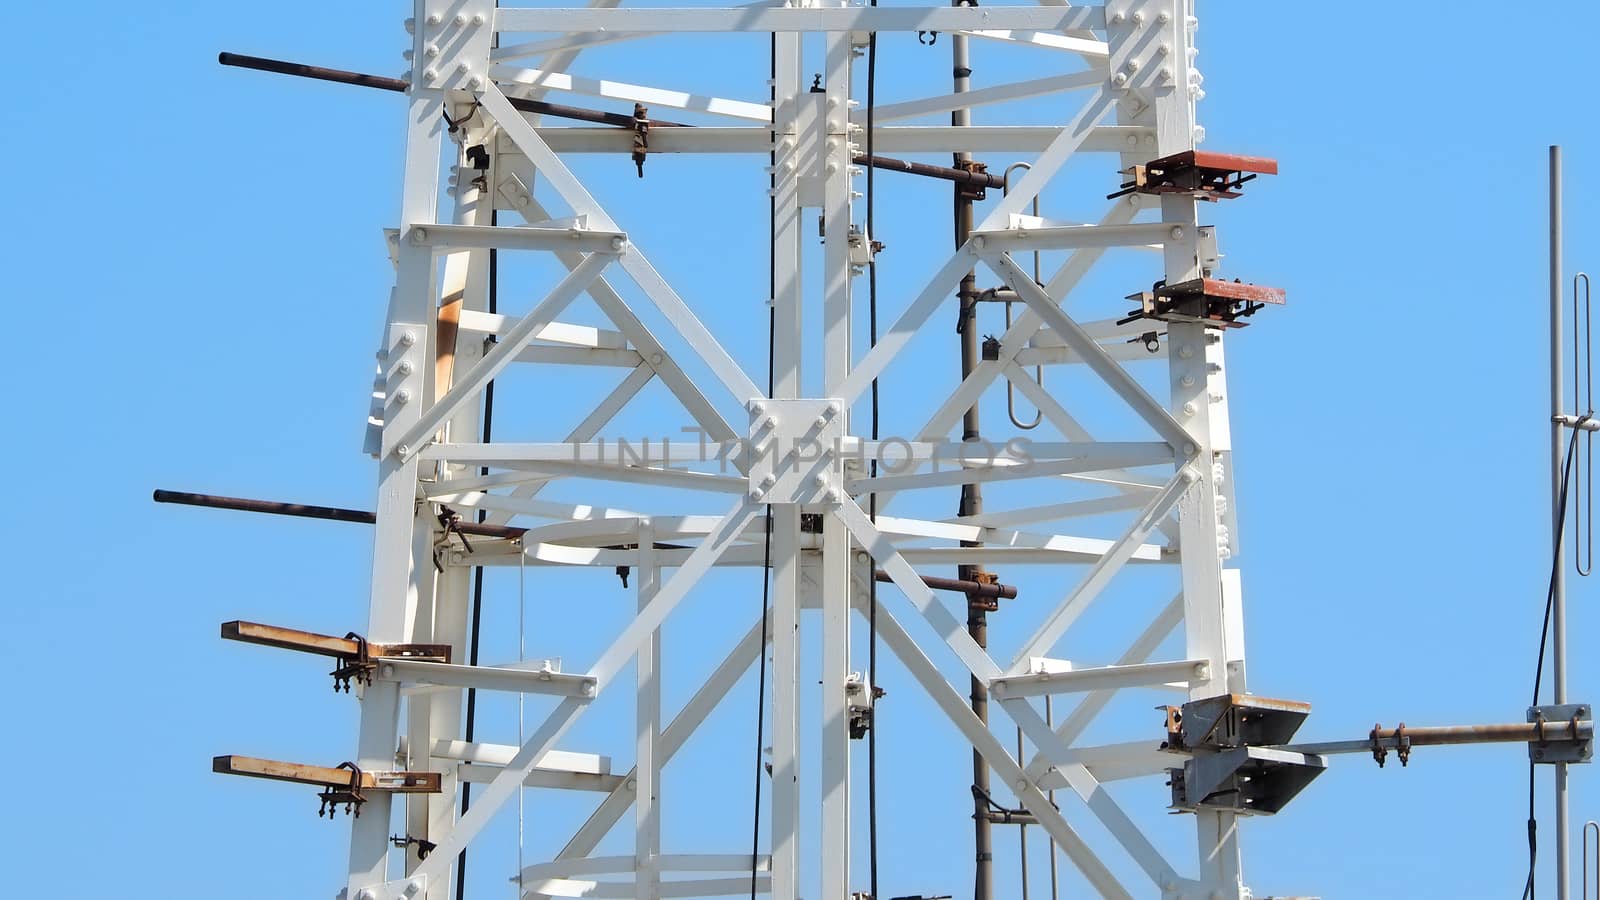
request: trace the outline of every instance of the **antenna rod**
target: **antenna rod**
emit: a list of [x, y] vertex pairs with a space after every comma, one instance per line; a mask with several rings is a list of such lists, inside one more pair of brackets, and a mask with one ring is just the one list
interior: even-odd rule
[[[401, 93], [408, 89], [408, 83], [401, 79], [260, 57], [224, 52], [218, 54], [218, 62], [223, 65]], [[1004, 179], [997, 176], [877, 155], [858, 155], [853, 158], [854, 163], [884, 170], [940, 179], [978, 188], [1002, 188]], [[617, 127], [632, 132], [635, 126], [634, 116], [515, 97], [509, 99], [514, 108], [524, 112]], [[690, 128], [687, 124], [651, 118], [650, 127]]]
[[[1564, 414], [1562, 348], [1563, 261], [1562, 256], [1563, 213], [1562, 206], [1562, 151], [1558, 144], [1549, 147], [1549, 220], [1550, 385], [1551, 415], [1555, 418]], [[1551, 426], [1552, 534], [1554, 562], [1552, 576], [1553, 614], [1553, 681], [1554, 703], [1559, 705], [1567, 703], [1566, 630], [1566, 596], [1560, 496], [1562, 477], [1564, 426], [1553, 418]], [[1568, 768], [1566, 763], [1555, 763], [1554, 790], [1556, 841], [1556, 900], [1570, 900], [1569, 864], [1570, 846], [1568, 830]]]
[[[360, 524], [375, 524], [377, 515], [371, 511], [355, 509], [203, 494], [158, 489], [152, 494], [155, 502], [250, 512], [264, 514], [329, 520]], [[1017, 598], [1017, 588], [1012, 585], [922, 575], [921, 580], [929, 589], [965, 594], [970, 598], [1013, 599]], [[463, 520], [451, 527], [460, 532], [476, 536], [515, 539], [527, 533], [525, 528]], [[893, 583], [893, 579], [885, 570], [875, 570], [875, 579], [881, 583]], [[658, 549], [676, 548], [677, 545], [657, 544]]]

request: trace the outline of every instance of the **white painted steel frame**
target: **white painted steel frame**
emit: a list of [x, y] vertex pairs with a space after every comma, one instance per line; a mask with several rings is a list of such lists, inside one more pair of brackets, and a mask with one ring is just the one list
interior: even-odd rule
[[[492, 0], [416, 0], [397, 274], [383, 333], [378, 511], [368, 639], [449, 642], [464, 659], [470, 567], [478, 564], [629, 566], [636, 570], [638, 614], [587, 670], [565, 673], [397, 662], [362, 693], [358, 764], [390, 769], [402, 733], [414, 767], [443, 772], [444, 795], [409, 798], [405, 832], [438, 844], [425, 861], [409, 850], [398, 881], [388, 867], [391, 797], [375, 793], [352, 829], [347, 889], [352, 900], [451, 897], [451, 865], [522, 785], [605, 791], [605, 798], [555, 859], [523, 869], [528, 896], [712, 896], [758, 888], [779, 900], [798, 900], [802, 871], [818, 872], [825, 900], [845, 900], [854, 888], [848, 695], [852, 630], [874, 566], [893, 578], [878, 615], [881, 639], [1103, 897], [1131, 897], [1149, 888], [1127, 886], [1043, 794], [1066, 786], [1165, 898], [1245, 898], [1236, 823], [1226, 812], [1197, 815], [1198, 864], [1171, 864], [1102, 783], [1161, 771], [1161, 759], [1132, 745], [1080, 746], [1078, 739], [1119, 688], [1186, 682], [1193, 698], [1244, 689], [1236, 577], [1222, 568], [1233, 547], [1218, 505], [1231, 475], [1219, 333], [1183, 323], [1167, 326], [1168, 399], [1157, 399], [1128, 368], [1127, 330], [1074, 319], [1063, 303], [1109, 247], [1155, 248], [1169, 283], [1199, 276], [1196, 201], [1183, 197], [1118, 199], [1096, 225], [1068, 226], [1019, 216], [1076, 154], [1116, 152], [1122, 167], [1194, 147], [1193, 0], [1109, 0], [1102, 6], [881, 7], [760, 3], [729, 9], [622, 8], [613, 0], [573, 9], [495, 9]], [[1082, 91], [1084, 104], [1064, 126], [884, 126], [874, 137], [877, 152], [1025, 150], [1041, 154], [1005, 197], [989, 206], [970, 240], [936, 268], [872, 350], [857, 357], [853, 248], [863, 118], [851, 93], [853, 57], [869, 31], [939, 30], [1063, 52], [1082, 71], [879, 106], [878, 122], [1067, 91]], [[540, 97], [553, 89], [771, 125], [654, 130], [651, 152], [773, 154], [774, 386], [769, 399], [562, 160], [561, 153], [627, 152], [627, 130], [553, 127], [517, 112], [508, 97]], [[753, 452], [726, 413], [738, 404], [802, 402], [802, 365], [821, 365], [823, 398], [838, 398], [847, 435], [851, 408], [949, 301], [961, 274], [982, 264], [1027, 303], [988, 358], [945, 399], [906, 448], [909, 470], [866, 479], [867, 444], [824, 451], [816, 496], [767, 499], [746, 473]], [[770, 856], [663, 854], [661, 770], [771, 640], [772, 775]], [[775, 74], [767, 101], [735, 100], [576, 75], [569, 68], [583, 48], [677, 32], [773, 32]], [[674, 718], [663, 716], [661, 624], [715, 565], [760, 565], [771, 515], [772, 609], [768, 636], [754, 626]], [[920, 579], [916, 562], [985, 559], [1089, 565], [1008, 665], [999, 665]], [[483, 390], [494, 377], [521, 363], [623, 367], [618, 387], [558, 444], [477, 444]], [[1182, 589], [1113, 665], [1048, 677], [1028, 673], [1028, 657], [1047, 655], [1106, 585], [1131, 562], [1176, 564]], [[952, 426], [1001, 376], [1015, 384], [1069, 442], [1035, 465], [938, 466]], [[862, 491], [876, 488], [881, 512], [899, 491], [1013, 478], [1078, 479], [1111, 487], [1113, 495], [938, 522], [865, 513]], [[600, 458], [599, 431], [659, 377], [719, 453], [709, 461], [679, 448], [622, 462]], [[1078, 418], [1020, 367], [1044, 362], [1081, 364], [1154, 434], [1146, 443], [1097, 443]], [[659, 485], [738, 498], [722, 517], [666, 515], [537, 499], [543, 487], [559, 479]], [[462, 688], [556, 693], [563, 699], [519, 748], [462, 744], [459, 726]], [[617, 777], [596, 757], [555, 750], [558, 741], [634, 661], [634, 770]], [[523, 316], [489, 315], [484, 305], [489, 249], [550, 254], [567, 273]], [[1039, 748], [1032, 762], [1012, 757], [900, 619], [915, 612]], [[705, 394], [605, 276], [628, 277], [716, 382]], [[471, 555], [435, 523], [441, 504], [532, 527], [520, 540], [480, 540]], [[493, 152], [479, 183], [459, 164], [453, 215], [439, 221], [441, 151], [481, 144]], [[1132, 513], [1117, 540], [1007, 530], [1033, 523]], [[801, 720], [799, 669], [807, 655], [821, 658], [820, 719]], [[1055, 275], [1038, 285], [1010, 255], [1040, 249], [1072, 251]], [[1083, 704], [1051, 730], [1028, 696], [1085, 691]], [[588, 856], [631, 805], [635, 850], [626, 856]], [[821, 284], [822, 346], [801, 345], [807, 277]], [[820, 270], [802, 272], [806, 210], [822, 211], [824, 248]], [[612, 321], [601, 330], [559, 322], [563, 308], [586, 293]], [[820, 835], [801, 835], [801, 786], [813, 778], [822, 799]], [[807, 38], [821, 45], [825, 68], [821, 98], [808, 91], [801, 67]], [[440, 348], [440, 304], [455, 301], [464, 340]], [[1184, 651], [1173, 661], [1148, 659], [1181, 621]], [[459, 818], [456, 785], [487, 783]], [[821, 759], [801, 760], [801, 734], [821, 735]], [[817, 648], [801, 644], [801, 620], [815, 608]], [[527, 223], [490, 225], [491, 206]], [[802, 528], [802, 513], [821, 514], [820, 535]], [[553, 218], [545, 203], [553, 194], [572, 215]], [[464, 125], [446, 138], [442, 112]], [[678, 871], [723, 875], [678, 881]], [[518, 42], [512, 31], [554, 36]]]

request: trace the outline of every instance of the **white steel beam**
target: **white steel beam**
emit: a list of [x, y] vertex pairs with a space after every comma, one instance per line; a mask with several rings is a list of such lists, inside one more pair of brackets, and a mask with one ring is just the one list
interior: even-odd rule
[[773, 7], [726, 8], [568, 9], [499, 9], [495, 15], [495, 30], [502, 32], [853, 32], [1002, 30], [1065, 31], [1105, 27], [1104, 9], [1096, 6], [998, 7]]

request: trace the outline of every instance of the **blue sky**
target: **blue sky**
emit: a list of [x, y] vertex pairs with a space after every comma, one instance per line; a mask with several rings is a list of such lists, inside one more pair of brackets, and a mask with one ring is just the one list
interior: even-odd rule
[[[218, 68], [215, 53], [226, 49], [398, 76], [402, 5], [238, 2], [129, 6], [88, 0], [64, 11], [33, 4], [12, 11], [10, 185], [14, 424], [55, 443], [12, 453], [12, 469], [49, 494], [17, 493], [3, 528], [14, 575], [0, 614], [0, 648], [19, 676], [0, 762], [14, 780], [4, 842], [25, 864], [9, 879], [17, 896], [89, 896], [111, 883], [132, 896], [331, 896], [341, 873], [347, 827], [315, 820], [313, 791], [211, 775], [215, 752], [334, 762], [352, 753], [356, 701], [330, 692], [320, 664], [217, 640], [217, 622], [242, 617], [342, 634], [365, 620], [370, 535], [362, 526], [284, 521], [152, 505], [156, 486], [366, 508], [374, 490], [359, 438], [390, 273], [380, 233], [398, 214], [402, 114], [395, 96]], [[1600, 143], [1587, 94], [1600, 7], [1575, 1], [1547, 4], [1524, 24], [1489, 2], [1370, 7], [1213, 1], [1200, 8], [1206, 147], [1278, 157], [1284, 173], [1215, 211], [1230, 276], [1289, 288], [1289, 306], [1265, 313], [1228, 344], [1252, 689], [1314, 703], [1306, 737], [1360, 737], [1373, 725], [1518, 721], [1527, 702], [1548, 564], [1545, 291], [1545, 146], [1568, 145], [1569, 262], [1595, 266]], [[1405, 771], [1346, 756], [1280, 816], [1245, 826], [1246, 872], [1260, 894], [1487, 896], [1518, 894], [1524, 870], [1525, 752], [1492, 748], [1419, 750]], [[584, 159], [577, 167], [669, 276], [716, 298], [706, 317], [757, 371], [766, 339], [738, 292], [761, 283], [759, 161], [736, 170], [655, 157], [643, 183], [621, 157]], [[964, 749], [905, 679], [886, 664], [884, 894], [966, 893], [970, 878]], [[710, 724], [706, 749], [669, 776], [669, 850], [747, 847], [753, 682], [745, 682]], [[632, 602], [608, 576], [529, 572], [530, 653], [589, 659]], [[879, 179], [886, 297], [918, 280], [948, 242], [944, 192], [884, 174]], [[728, 49], [711, 69], [697, 46], [592, 59], [589, 73], [699, 88], [750, 71], [744, 98], [764, 98], [764, 43]], [[757, 609], [751, 572], [713, 582], [716, 600], [667, 637], [688, 672], [667, 694], [679, 700], [714, 662], [696, 646], [743, 629]], [[879, 87], [886, 102], [942, 86], [948, 55], [886, 38]], [[550, 385], [519, 375], [507, 433], [576, 417], [597, 385]], [[886, 432], [915, 427], [919, 386], [948, 382], [953, 336], [886, 381]], [[1572, 585], [1573, 697], [1595, 698], [1595, 589]], [[506, 819], [473, 867], [477, 896], [507, 896], [513, 867]], [[1160, 816], [1161, 787], [1118, 793], [1187, 863], [1186, 819]], [[516, 575], [499, 573], [487, 660], [515, 654]], [[1111, 172], [1095, 169], [1046, 212], [1094, 215]], [[1600, 794], [1588, 769], [1574, 772], [1573, 819], [1600, 818]], [[975, 85], [1022, 71], [988, 46], [975, 59]], [[1062, 576], [1017, 572], [1025, 597], [1050, 595]], [[515, 708], [492, 704], [485, 714], [503, 741], [515, 735]], [[597, 749], [617, 731], [598, 724], [575, 735], [573, 749]], [[559, 846], [561, 834], [530, 828], [529, 861]], [[569, 817], [591, 798], [556, 797], [537, 817]], [[1140, 288], [1136, 259], [1095, 285]], [[997, 641], [1027, 633], [1022, 611], [997, 627]], [[1119, 721], [1124, 730], [1159, 718], [1133, 707]]]

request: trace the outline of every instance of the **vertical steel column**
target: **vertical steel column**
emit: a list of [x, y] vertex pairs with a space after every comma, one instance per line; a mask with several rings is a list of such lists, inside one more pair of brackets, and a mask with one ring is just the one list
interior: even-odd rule
[[[404, 461], [388, 447], [380, 449], [378, 491], [367, 639], [377, 642], [408, 642], [419, 601], [414, 573], [417, 530], [426, 532], [428, 523], [416, 521], [417, 460]], [[386, 443], [420, 419], [422, 403], [396, 403], [403, 382], [415, 398], [430, 397], [434, 360], [432, 331], [437, 296], [432, 252], [402, 239], [399, 246], [397, 278], [387, 313], [383, 359], [386, 394], [383, 435]], [[424, 86], [418, 79], [410, 92], [400, 227], [436, 222], [441, 144], [443, 91]], [[361, 817], [353, 819], [347, 877], [348, 897], [358, 897], [362, 888], [385, 881], [392, 799], [390, 792], [372, 792]], [[356, 764], [365, 769], [383, 769], [394, 765], [400, 701], [399, 684], [391, 681], [377, 681], [363, 690]], [[423, 32], [419, 28], [412, 44], [415, 56], [423, 56]], [[426, 15], [425, 0], [416, 0], [414, 13], [420, 22]]]
[[[658, 900], [660, 893], [660, 774], [662, 761], [660, 751], [662, 695], [661, 686], [661, 633], [658, 627], [639, 650], [636, 665], [636, 752], [634, 801], [635, 813], [635, 900]], [[638, 608], [643, 611], [660, 589], [660, 569], [657, 563], [654, 528], [645, 520], [637, 530], [638, 564]]]
[[[991, 900], [993, 893], [992, 866], [992, 827], [988, 817], [989, 767], [980, 752], [974, 748], [972, 792], [974, 832], [974, 900]], [[961, 380], [969, 377], [979, 361], [975, 270], [966, 272], [958, 288]], [[973, 202], [967, 194], [970, 189], [958, 184], [953, 187], [954, 245], [959, 248], [965, 244], [973, 227]], [[961, 34], [951, 34], [953, 91], [960, 94], [970, 90], [970, 75], [968, 38]], [[980, 647], [987, 647], [987, 612], [967, 598], [968, 633]], [[982, 490], [976, 482], [963, 485], [957, 514], [966, 517], [982, 514]], [[970, 681], [971, 709], [984, 724], [988, 724], [988, 690], [983, 681], [974, 675]], [[963, 441], [975, 441], [981, 437], [979, 406], [976, 401], [963, 414]], [[951, 125], [959, 127], [971, 125], [970, 108], [960, 107], [951, 111]], [[979, 565], [958, 565], [958, 579], [976, 582], [983, 568]], [[970, 152], [954, 153], [954, 168], [966, 168], [972, 161]], [[973, 5], [967, 0], [952, 0], [952, 6]], [[981, 546], [981, 542], [961, 541], [963, 547]]]
[[[770, 808], [771, 900], [797, 900], [799, 821], [798, 775], [799, 583], [800, 512], [797, 506], [789, 504], [772, 506], [770, 539], [774, 564], [771, 615], [772, 663], [772, 772]], [[797, 399], [801, 392], [802, 316], [803, 309], [801, 264], [802, 218], [799, 177], [799, 107], [802, 91], [802, 34], [778, 33], [773, 38], [775, 123], [773, 234], [774, 329], [773, 336], [774, 398]]]
[[[1198, 478], [1178, 506], [1187, 658], [1208, 660], [1211, 678], [1191, 683], [1190, 698], [1198, 699], [1244, 688], [1242, 667], [1230, 674], [1229, 659], [1243, 660], [1243, 649], [1228, 647], [1228, 604], [1239, 600], [1223, 588], [1222, 558], [1228, 550], [1221, 534], [1218, 499], [1221, 478], [1226, 392], [1213, 390], [1208, 358], [1219, 352], [1223, 334], [1198, 324], [1168, 323], [1170, 411], [1189, 436], [1187, 445], [1174, 448], [1180, 460], [1191, 459]], [[1120, 105], [1122, 120], [1155, 126], [1156, 145], [1139, 154], [1145, 161], [1194, 148], [1197, 138], [1195, 108], [1198, 89], [1193, 80], [1191, 0], [1157, 0], [1144, 5], [1144, 16], [1133, 15], [1107, 30], [1112, 42], [1144, 39], [1151, 21], [1164, 32], [1156, 38], [1171, 47], [1163, 65], [1171, 76], [1165, 82], [1126, 91]], [[1236, 815], [1224, 811], [1200, 810], [1196, 818], [1201, 895], [1223, 900], [1241, 900], [1245, 895]], [[1164, 279], [1170, 284], [1200, 277], [1197, 205], [1193, 197], [1168, 195], [1160, 198], [1161, 220], [1171, 228], [1164, 252]], [[1138, 73], [1127, 69], [1111, 73], [1130, 78]]]
[[[850, 673], [851, 580], [849, 574], [850, 537], [843, 522], [834, 515], [824, 515], [821, 634], [821, 828], [820, 853], [821, 897], [842, 900], [850, 896], [850, 741], [848, 724], [847, 685]], [[854, 151], [850, 126], [852, 37], [849, 32], [829, 33], [825, 39], [825, 94], [822, 127], [825, 133], [823, 182], [824, 248], [823, 336], [824, 396], [834, 396], [851, 369], [852, 281], [851, 248]], [[848, 433], [849, 410], [840, 410]]]
[[771, 848], [772, 852], [772, 875], [771, 900], [798, 900], [799, 799], [798, 795], [799, 657], [800, 648], [798, 610], [800, 595], [800, 509], [797, 504], [771, 504], [773, 577], [771, 617], [773, 653]]
[[[465, 566], [449, 566], [436, 575], [431, 634], [415, 633], [415, 640], [451, 645], [453, 659], [468, 659], [468, 632], [472, 568]], [[416, 694], [409, 702], [408, 730], [412, 769], [432, 769], [429, 757], [433, 741], [460, 737], [463, 691], [441, 691]], [[464, 310], [484, 311], [487, 307], [489, 251], [480, 249], [454, 252], [445, 260], [441, 305], [458, 304]], [[442, 791], [436, 795], [408, 795], [406, 834], [438, 843], [453, 825], [457, 809], [455, 765], [440, 766]], [[491, 225], [492, 207], [488, 194], [473, 183], [474, 170], [457, 159], [454, 223], [470, 225]], [[437, 359], [448, 353], [453, 357], [449, 365], [438, 364], [432, 401], [449, 389], [453, 375], [471, 368], [483, 355], [483, 341], [473, 338], [438, 347]], [[466, 404], [449, 420], [447, 435], [467, 435], [469, 440], [479, 433], [482, 413], [481, 404]], [[476, 474], [475, 467], [441, 464], [437, 475], [441, 481]], [[453, 895], [449, 877], [429, 885], [426, 900], [442, 900]], [[407, 846], [406, 872], [420, 863], [420, 844]], [[435, 342], [437, 347], [447, 337], [441, 333]]]
[[[1549, 247], [1550, 401], [1552, 419], [1564, 413], [1562, 335], [1563, 263], [1562, 155], [1559, 144], [1549, 146]], [[1561, 489], [1564, 449], [1564, 427], [1559, 421], [1551, 421], [1552, 551], [1554, 560], [1552, 572], [1552, 626], [1553, 702], [1557, 705], [1567, 703], [1565, 566], [1562, 533]], [[1554, 765], [1554, 794], [1556, 829], [1556, 891], [1558, 900], [1568, 900], [1570, 889], [1569, 869], [1568, 770], [1566, 762]]]

